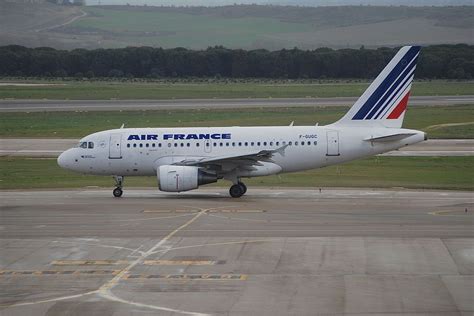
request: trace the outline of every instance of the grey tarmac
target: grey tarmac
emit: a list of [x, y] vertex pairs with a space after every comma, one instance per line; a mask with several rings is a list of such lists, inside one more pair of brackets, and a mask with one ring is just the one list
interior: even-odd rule
[[93, 189], [45, 191], [0, 191], [0, 315], [11, 315], [235, 315], [472, 315], [474, 308], [474, 208], [472, 192], [358, 189], [259, 189], [249, 188], [247, 195], [238, 200], [227, 197], [227, 191], [219, 188], [205, 189], [179, 194], [167, 194], [154, 189], [125, 189], [123, 198], [113, 198], [109, 190]]
[[[79, 139], [36, 139], [14, 138], [0, 138], [0, 156], [18, 156], [41, 157], [56, 157], [65, 150], [74, 146], [78, 143]], [[474, 156], [474, 139], [448, 139], [444, 140], [438, 139], [433, 139], [384, 154], [387, 156]]]
[[[357, 99], [357, 97], [336, 97], [332, 98], [256, 98], [234, 99], [185, 99], [163, 100], [54, 100], [26, 100], [6, 99], [0, 100], [0, 112], [23, 112], [46, 111], [107, 111], [130, 110], [161, 110], [184, 109], [223, 108], [283, 107], [306, 106], [351, 106]], [[466, 95], [462, 96], [412, 96], [410, 99], [410, 106], [424, 106], [447, 105], [474, 104], [474, 95]]]

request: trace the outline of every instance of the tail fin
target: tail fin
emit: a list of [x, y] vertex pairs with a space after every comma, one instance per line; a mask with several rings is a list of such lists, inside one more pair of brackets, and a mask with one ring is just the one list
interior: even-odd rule
[[345, 116], [335, 123], [336, 125], [351, 126], [382, 127], [401, 128], [410, 93], [411, 86], [413, 79], [417, 61], [420, 50], [420, 46], [406, 46], [401, 48], [398, 52], [367, 89], [346, 114]]

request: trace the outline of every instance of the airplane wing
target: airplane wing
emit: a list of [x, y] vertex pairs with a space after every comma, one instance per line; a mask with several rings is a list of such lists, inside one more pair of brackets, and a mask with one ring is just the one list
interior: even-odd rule
[[284, 156], [287, 145], [281, 147], [273, 150], [263, 150], [256, 152], [252, 152], [241, 155], [231, 155], [210, 157], [194, 158], [186, 158], [180, 161], [175, 161], [172, 165], [190, 166], [211, 167], [221, 167], [218, 169], [232, 169], [237, 167], [242, 168], [255, 166], [259, 166], [263, 162], [273, 162], [272, 158], [275, 154], [279, 154]]

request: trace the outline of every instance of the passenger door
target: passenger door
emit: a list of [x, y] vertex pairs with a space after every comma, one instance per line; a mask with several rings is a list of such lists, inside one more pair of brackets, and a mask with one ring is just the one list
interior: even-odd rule
[[339, 148], [339, 135], [338, 131], [327, 131], [327, 156], [338, 156], [340, 155]]
[[110, 138], [109, 147], [109, 159], [120, 159], [122, 158], [121, 149], [121, 143], [122, 135], [120, 134], [111, 134]]

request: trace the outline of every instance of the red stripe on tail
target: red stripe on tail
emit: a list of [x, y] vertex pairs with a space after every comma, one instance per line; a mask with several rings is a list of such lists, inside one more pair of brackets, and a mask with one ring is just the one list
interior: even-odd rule
[[407, 106], [410, 93], [409, 91], [389, 115], [387, 118], [388, 119], [398, 119], [401, 115], [406, 109]]

